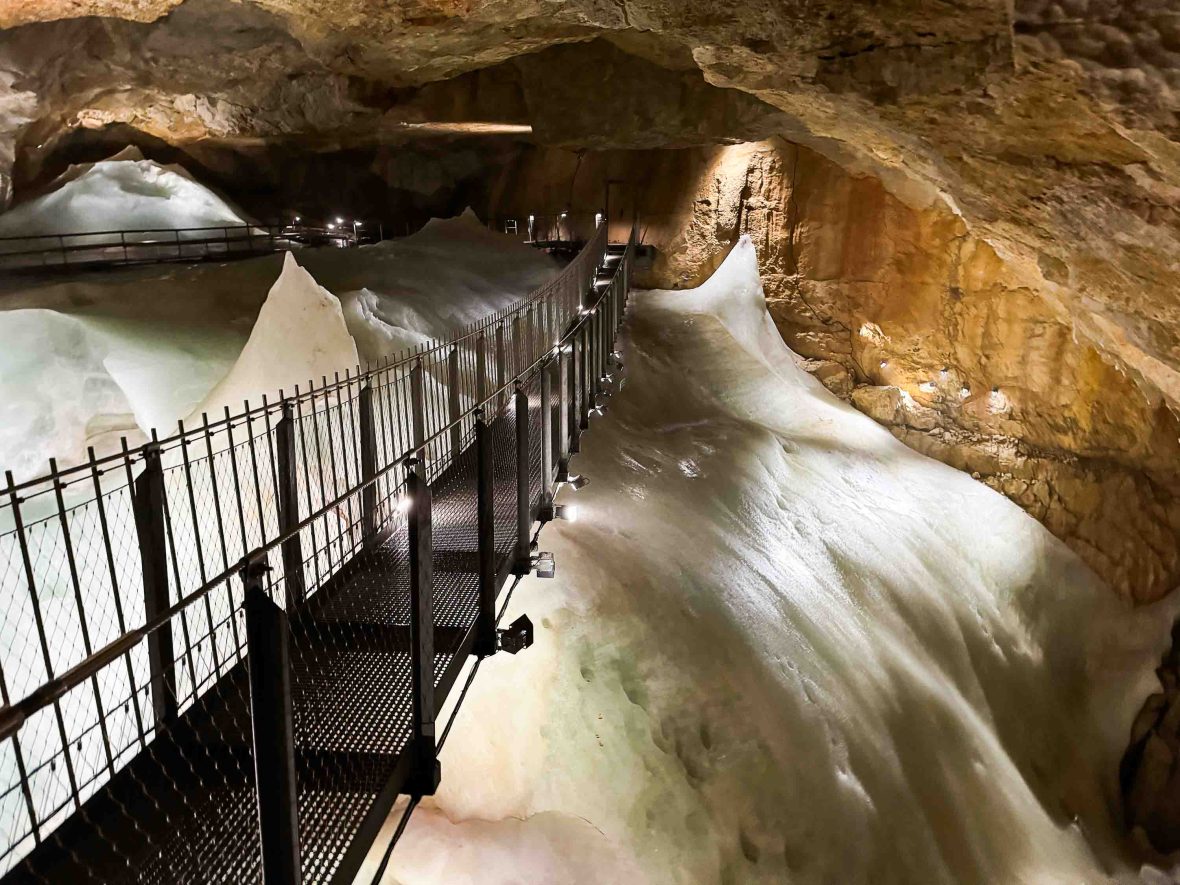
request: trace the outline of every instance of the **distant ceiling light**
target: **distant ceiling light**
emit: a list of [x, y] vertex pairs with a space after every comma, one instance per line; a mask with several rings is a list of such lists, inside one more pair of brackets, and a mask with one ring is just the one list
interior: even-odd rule
[[343, 224], [345, 220], [341, 217], [337, 217], [336, 219], [336, 223], [339, 224]]
[[560, 215], [561, 218], [566, 218], [568, 213], [566, 212], [562, 212]]
[[335, 229], [336, 225], [334, 223], [330, 222], [327, 224], [327, 228], [331, 230]]
[[294, 218], [294, 222], [298, 223], [299, 222], [301, 221], [301, 216], [296, 215]]
[[596, 227], [600, 225], [603, 217], [601, 212], [595, 214], [595, 223]]
[[879, 366], [882, 369], [886, 369], [888, 366], [888, 362], [887, 360], [884, 360], [880, 361]]
[[530, 224], [534, 222], [535, 218], [535, 216], [533, 215], [529, 215], [528, 218]]
[[969, 396], [970, 391], [968, 387], [965, 386], [960, 389], [960, 397], [965, 398]]

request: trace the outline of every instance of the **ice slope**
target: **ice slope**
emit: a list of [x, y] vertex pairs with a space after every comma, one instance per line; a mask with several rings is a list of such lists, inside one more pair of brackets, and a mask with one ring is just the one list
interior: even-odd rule
[[360, 249], [363, 259], [357, 262], [354, 251], [321, 250], [308, 260], [308, 267], [323, 284], [339, 293], [348, 325], [362, 359], [369, 362], [446, 334], [502, 309], [550, 279], [559, 268], [552, 258], [518, 241], [485, 228], [470, 209], [455, 218], [433, 219], [411, 236]]
[[146, 159], [135, 149], [128, 149], [110, 159], [83, 166], [71, 167], [48, 193], [23, 203], [0, 215], [0, 237], [22, 237], [35, 235], [145, 229], [171, 229], [244, 224], [247, 220], [242, 211], [196, 181], [182, 167], [161, 165]]
[[1080, 560], [1016, 506], [966, 475], [908, 450], [880, 426], [837, 400], [797, 367], [766, 314], [753, 245], [744, 238], [709, 282], [695, 291], [637, 293], [628, 319], [626, 385], [592, 426], [572, 467], [592, 484], [561, 499], [579, 505], [579, 522], [551, 524], [541, 542], [556, 553], [558, 579], [523, 583], [507, 616], [527, 612], [536, 624], [537, 643], [525, 653], [486, 660], [442, 753], [443, 787], [413, 817], [384, 881], [403, 883], [611, 882], [728, 883], [1093, 883], [1137, 878], [1113, 818], [1116, 768], [1133, 712], [1155, 683], [1152, 670], [1177, 604], [1127, 610]]

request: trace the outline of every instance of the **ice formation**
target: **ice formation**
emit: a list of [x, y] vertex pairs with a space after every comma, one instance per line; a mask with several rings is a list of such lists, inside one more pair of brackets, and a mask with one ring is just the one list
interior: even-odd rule
[[[0, 465], [24, 479], [45, 471], [48, 456], [72, 464], [84, 457], [88, 443], [109, 451], [125, 433], [134, 446], [153, 426], [167, 436], [180, 418], [228, 406], [237, 412], [243, 400], [356, 367], [357, 359], [372, 360], [428, 338], [442, 335], [508, 305], [556, 273], [557, 265], [550, 257], [483, 228], [473, 216], [433, 221], [414, 236], [366, 248], [301, 250], [298, 269], [285, 268], [279, 255], [220, 265], [151, 267], [32, 284], [27, 280], [8, 280], [0, 300], [0, 335], [10, 346], [0, 357]], [[297, 328], [273, 311], [266, 325], [273, 329], [246, 354], [242, 351], [260, 315], [262, 302], [281, 274], [313, 302], [323, 287], [339, 294], [345, 323], [357, 346], [352, 352], [337, 339], [334, 357], [322, 358], [290, 345], [320, 331], [315, 325]], [[211, 390], [226, 376], [216, 397]]]
[[262, 394], [273, 395], [283, 388], [289, 391], [297, 384], [305, 385], [309, 379], [319, 383], [323, 376], [332, 379], [337, 372], [354, 369], [358, 363], [356, 346], [345, 325], [340, 301], [298, 264], [293, 253], [285, 254], [282, 270], [261, 308], [248, 341], [231, 369], [195, 410], [195, 417], [206, 411], [216, 419], [227, 407], [232, 414], [243, 410], [245, 401], [253, 398], [256, 406]]
[[57, 181], [48, 193], [23, 203], [0, 215], [0, 237], [23, 237], [37, 235], [144, 229], [172, 229], [246, 224], [247, 219], [243, 212], [195, 180], [181, 166], [165, 166], [146, 159], [133, 147], [105, 161], [72, 167]]
[[798, 369], [766, 313], [752, 244], [744, 238], [710, 281], [695, 291], [637, 293], [628, 322], [626, 385], [592, 426], [573, 467], [592, 481], [575, 495], [580, 520], [547, 527], [541, 546], [556, 552], [558, 579], [521, 585], [507, 618], [527, 611], [538, 628], [533, 649], [486, 660], [442, 753], [443, 787], [413, 817], [385, 881], [404, 883], [520, 882], [1079, 883], [1138, 878], [1115, 821], [1117, 764], [1135, 708], [1156, 682], [1152, 670], [1177, 603], [1127, 610], [1081, 561], [1018, 507], [966, 475], [913, 452]]

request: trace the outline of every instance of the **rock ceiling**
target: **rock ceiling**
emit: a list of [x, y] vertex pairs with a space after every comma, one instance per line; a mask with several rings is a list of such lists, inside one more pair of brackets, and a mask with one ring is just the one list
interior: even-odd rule
[[[685, 146], [781, 136], [822, 156], [851, 175], [877, 178], [890, 196], [914, 210], [953, 218], [961, 237], [985, 244], [998, 259], [988, 271], [1008, 291], [1037, 299], [1069, 328], [1073, 341], [1093, 345], [1140, 402], [1136, 414], [1157, 412], [1151, 445], [1121, 444], [1109, 433], [1074, 454], [1138, 463], [1165, 504], [1158, 518], [1180, 537], [1180, 477], [1174, 414], [1180, 411], [1180, 100], [1180, 11], [1164, 0], [1018, 0], [1015, 8], [1000, 0], [847, 2], [843, 0], [571, 0], [256, 0], [0, 0], [0, 169], [32, 181], [40, 164], [71, 131], [121, 123], [170, 142], [304, 140], [309, 145], [397, 139], [407, 123], [437, 120], [528, 124], [539, 143], [593, 148]], [[1180, 567], [1174, 550], [1163, 573], [1144, 596], [1157, 595]], [[1059, 378], [1030, 378], [1029, 387], [1055, 385]], [[1087, 424], [1086, 416], [1068, 415], [1060, 421]]]

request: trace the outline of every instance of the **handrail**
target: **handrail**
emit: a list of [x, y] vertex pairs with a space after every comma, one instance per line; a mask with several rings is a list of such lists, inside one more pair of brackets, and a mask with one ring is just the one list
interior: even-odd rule
[[[0, 708], [0, 742], [16, 734], [27, 719], [99, 672], [193, 604], [241, 572], [245, 565], [276, 549], [360, 492], [377, 484], [380, 480], [453, 430], [492, 401], [528, 378], [586, 325], [606, 296], [602, 291], [593, 304], [585, 308], [559, 339], [558, 343], [466, 410], [456, 419], [396, 457], [372, 476], [352, 486], [295, 525], [253, 550], [245, 557], [222, 571], [137, 628], [130, 630], [39, 687], [19, 701]], [[392, 365], [402, 366], [442, 347], [450, 346], [474, 333], [468, 331], [416, 352]], [[161, 450], [165, 442], [185, 438], [183, 433], [166, 441], [155, 441], [109, 457], [107, 461], [139, 455], [150, 449]], [[552, 288], [552, 280], [517, 302], [514, 312], [523, 310]], [[604, 224], [580, 254], [579, 259], [598, 244], [605, 253], [606, 229]], [[624, 255], [633, 254], [635, 244], [634, 227]], [[27, 484], [10, 485], [9, 495], [19, 503], [16, 492]], [[60, 481], [61, 477], [71, 470], [31, 482]], [[272, 411], [276, 406], [264, 404], [261, 411]], [[90, 463], [72, 470], [93, 469]], [[365, 373], [366, 378], [389, 367]], [[234, 417], [240, 418], [252, 415], [252, 410]], [[502, 311], [491, 316], [500, 317], [510, 315]], [[362, 376], [358, 375], [350, 383], [357, 383]], [[339, 389], [339, 382], [328, 390]]]

